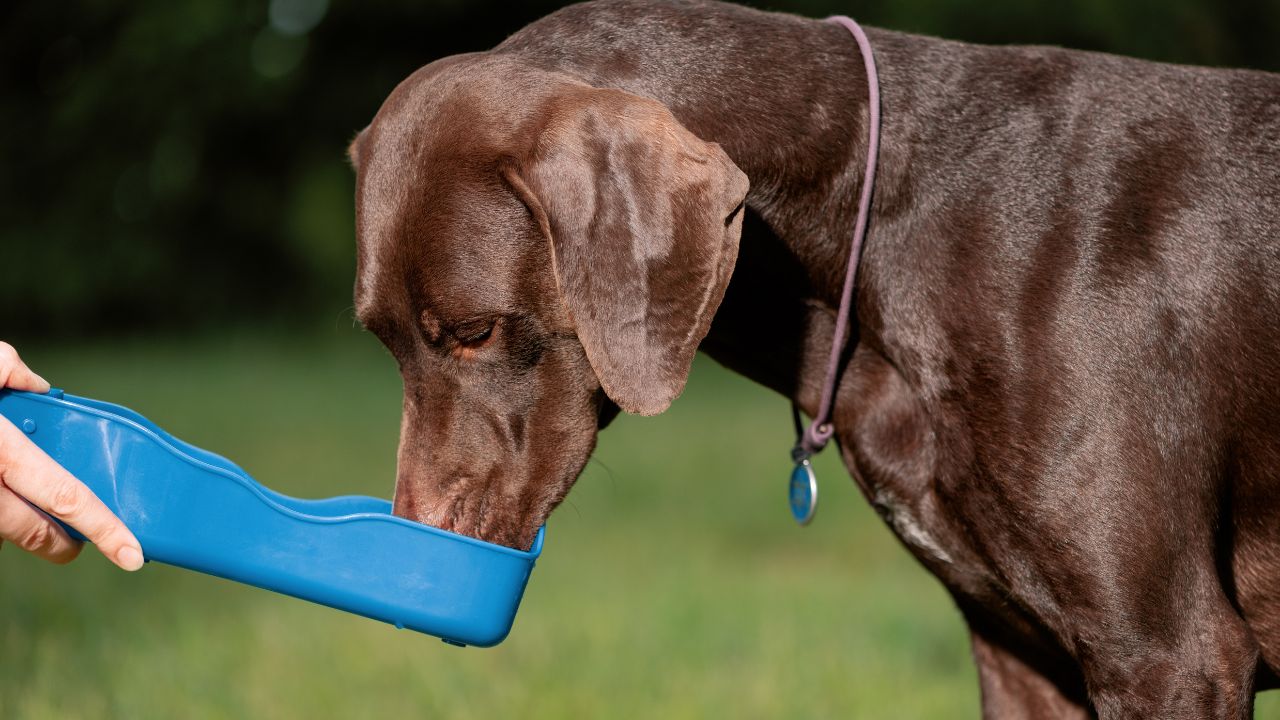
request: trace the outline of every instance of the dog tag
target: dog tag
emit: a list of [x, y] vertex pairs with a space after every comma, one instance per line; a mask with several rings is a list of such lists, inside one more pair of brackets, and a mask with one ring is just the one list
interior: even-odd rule
[[808, 458], [797, 460], [790, 477], [789, 492], [789, 504], [794, 519], [802, 526], [807, 525], [813, 518], [816, 511], [818, 489], [816, 477]]

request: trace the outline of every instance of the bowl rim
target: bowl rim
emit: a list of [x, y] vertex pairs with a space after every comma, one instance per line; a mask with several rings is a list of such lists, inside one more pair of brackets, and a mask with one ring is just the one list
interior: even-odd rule
[[[140, 414], [125, 407], [102, 401], [73, 395], [55, 387], [45, 394], [11, 390], [0, 390], [0, 396], [12, 395], [101, 418], [141, 434], [175, 457], [203, 471], [237, 483], [249, 491], [270, 509], [293, 520], [324, 526], [337, 526], [368, 523], [382, 524], [470, 545], [482, 550], [504, 554], [530, 561], [539, 558], [544, 542], [545, 524], [540, 527], [529, 550], [520, 550], [445, 530], [386, 513], [362, 512], [336, 516], [320, 516], [305, 513], [283, 505], [271, 496], [304, 502], [308, 501], [279, 493], [263, 485], [233, 463], [217, 454], [188, 445], [226, 463], [222, 466], [194, 457], [180, 448], [174, 443], [188, 444], [171, 435]], [[335, 497], [368, 497], [355, 495]], [[337, 498], [316, 498], [321, 501]]]

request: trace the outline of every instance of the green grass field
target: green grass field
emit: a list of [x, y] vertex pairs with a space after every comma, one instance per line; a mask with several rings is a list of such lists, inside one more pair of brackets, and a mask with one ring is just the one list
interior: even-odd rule
[[[72, 567], [50, 567], [8, 547], [0, 555], [0, 717], [6, 720], [98, 718], [825, 718], [972, 718], [978, 716], [978, 694], [963, 624], [940, 585], [918, 567], [871, 512], [830, 450], [818, 462], [824, 502], [813, 526], [794, 527], [784, 503], [791, 426], [786, 401], [700, 358], [687, 392], [666, 415], [647, 419], [623, 417], [603, 434], [595, 459], [549, 524], [547, 543], [510, 638], [496, 649], [456, 649], [432, 638], [258, 590], [153, 563], [134, 576], [116, 570], [90, 549]], [[400, 387], [394, 364], [369, 334], [345, 328], [310, 336], [233, 333], [216, 339], [19, 348], [37, 371], [72, 392], [128, 404], [186, 440], [227, 455], [260, 480], [281, 491], [309, 497], [354, 492], [389, 496], [393, 483]]]

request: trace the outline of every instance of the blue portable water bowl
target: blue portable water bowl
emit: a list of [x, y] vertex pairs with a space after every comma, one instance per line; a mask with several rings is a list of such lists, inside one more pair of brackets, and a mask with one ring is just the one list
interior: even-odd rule
[[270, 491], [228, 460], [178, 440], [129, 409], [52, 390], [48, 395], [0, 390], [0, 414], [25, 431], [39, 447], [87, 485], [136, 534], [146, 558], [264, 588], [436, 636], [456, 645], [493, 646], [508, 635], [536, 558], [541, 554], [545, 529], [540, 529], [529, 551], [514, 550], [392, 516], [389, 501], [356, 495], [306, 501]]

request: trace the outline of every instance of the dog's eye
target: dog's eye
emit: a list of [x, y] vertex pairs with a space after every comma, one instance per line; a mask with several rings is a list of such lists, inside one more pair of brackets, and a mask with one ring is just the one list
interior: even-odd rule
[[737, 205], [726, 217], [724, 221], [724, 225], [726, 228], [730, 226], [735, 218], [745, 207], [745, 199]]
[[461, 345], [473, 348], [483, 345], [492, 337], [495, 321], [491, 319], [478, 319], [463, 323], [455, 329], [454, 336]]

